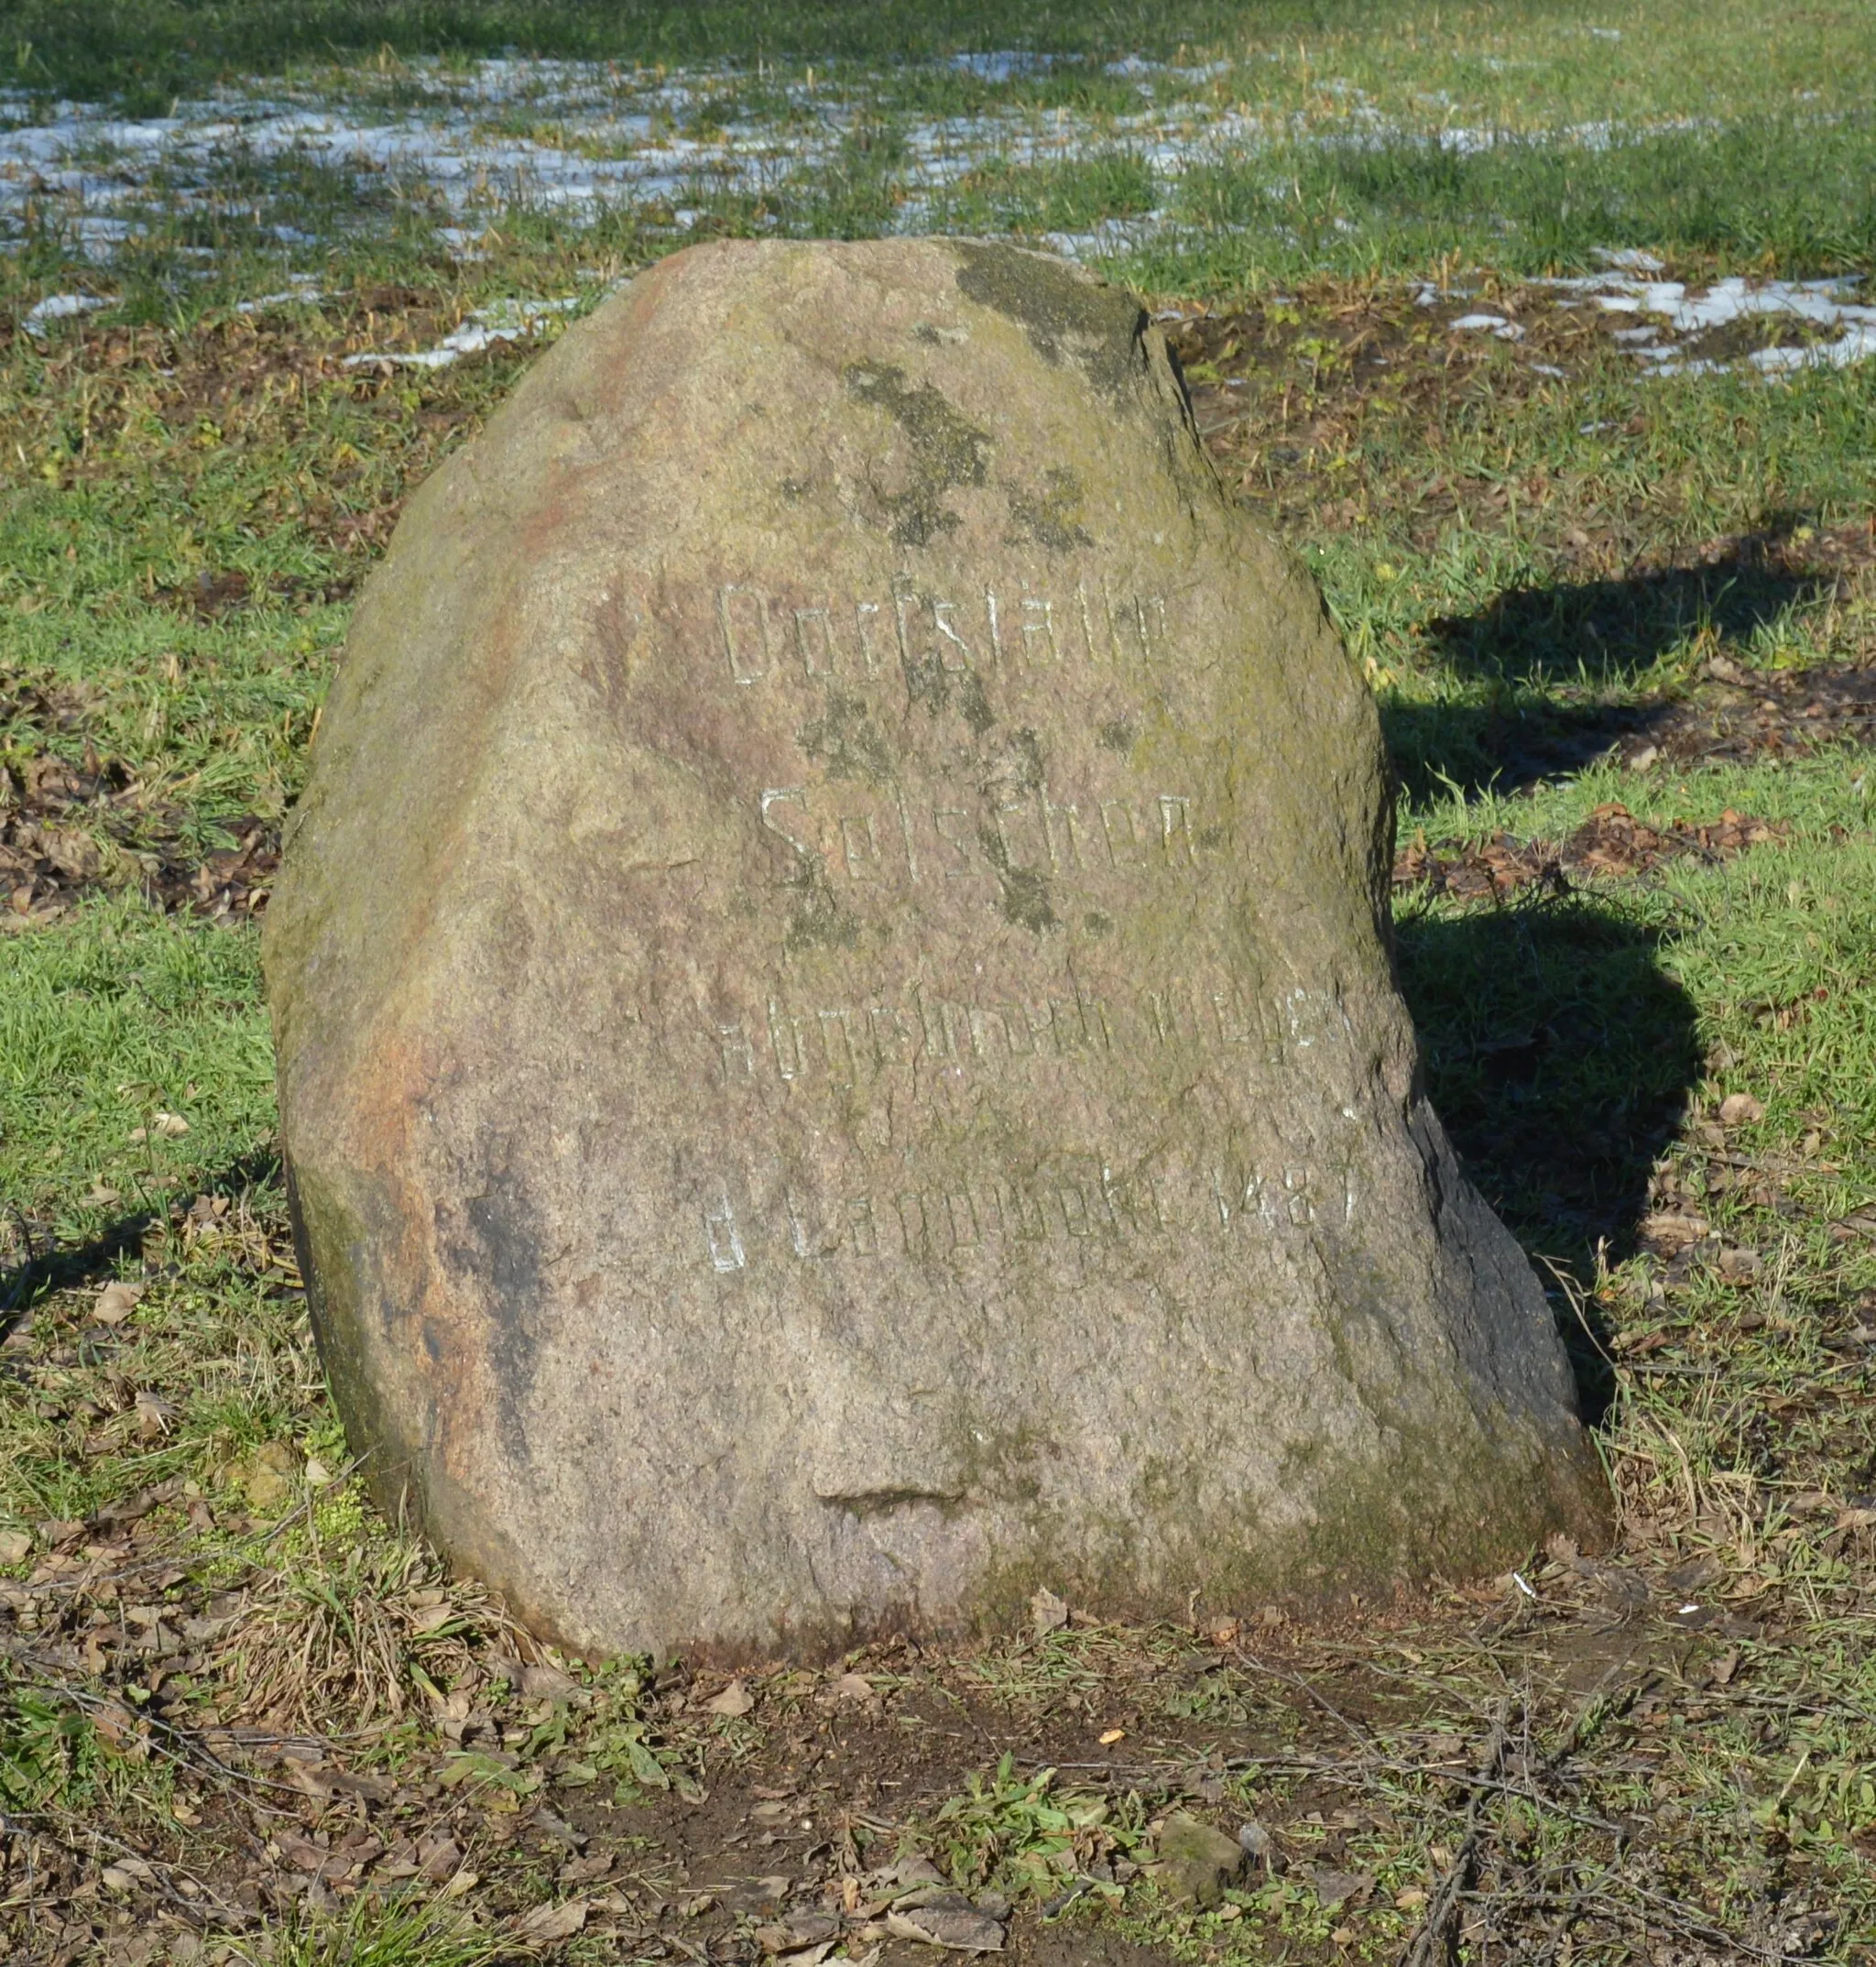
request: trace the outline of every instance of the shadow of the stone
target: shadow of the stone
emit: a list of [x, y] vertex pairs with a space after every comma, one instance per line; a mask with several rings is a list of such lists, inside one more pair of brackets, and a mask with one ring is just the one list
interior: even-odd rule
[[[170, 1218], [179, 1203], [169, 1199], [114, 1218], [83, 1242], [61, 1248], [54, 1242], [44, 1248], [35, 1226], [16, 1211], [10, 1213], [9, 1262], [0, 1271], [0, 1338], [4, 1338], [47, 1292], [79, 1288], [108, 1278], [124, 1254], [140, 1249], [150, 1231]], [[184, 1208], [197, 1197], [224, 1195], [233, 1199], [279, 1181], [281, 1165], [278, 1149], [269, 1147], [244, 1155], [219, 1171], [203, 1174], [180, 1203]]]
[[[1453, 916], [1408, 918], [1397, 928], [1400, 980], [1422, 1037], [1429, 1092], [1475, 1182], [1527, 1248], [1587, 1278], [1600, 1249], [1614, 1262], [1634, 1251], [1653, 1164], [1681, 1121], [1703, 1065], [1692, 1000], [1661, 967], [1656, 935], [1596, 900], [1575, 894]], [[1580, 1330], [1574, 1317], [1567, 1324], [1586, 1413], [1599, 1416], [1613, 1392], [1602, 1350], [1608, 1335]]]
[[1830, 584], [1778, 564], [1764, 536], [1754, 536], [1707, 564], [1661, 569], [1621, 577], [1511, 589], [1474, 614], [1439, 618], [1428, 624], [1428, 633], [1440, 658], [1463, 676], [1516, 683], [1549, 676], [1602, 679], [1636, 673], [1696, 635], [1706, 631], [1720, 643], [1742, 642], [1796, 606], [1821, 597]]
[[1625, 577], [1508, 590], [1473, 614], [1437, 618], [1426, 625], [1432, 649], [1460, 691], [1450, 702], [1384, 704], [1381, 713], [1397, 770], [1410, 796], [1424, 800], [1446, 790], [1509, 792], [1581, 769], [1626, 737], [1642, 738], [1670, 707], [1660, 703], [1587, 705], [1559, 702], [1546, 686], [1554, 680], [1602, 685], [1643, 673], [1667, 653], [1705, 632], [1717, 650], [1743, 643], [1792, 609], [1825, 596], [1829, 581], [1786, 569], [1775, 559], [1775, 535], [1760, 533], [1707, 564], [1652, 571]]

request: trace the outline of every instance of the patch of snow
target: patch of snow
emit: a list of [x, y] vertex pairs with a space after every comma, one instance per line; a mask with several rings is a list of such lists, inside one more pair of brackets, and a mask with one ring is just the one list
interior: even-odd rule
[[450, 252], [452, 257], [461, 262], [472, 262], [485, 259], [487, 255], [478, 243], [485, 235], [483, 229], [454, 225], [440, 225], [434, 228], [436, 237]]
[[245, 300], [237, 303], [235, 311], [245, 315], [251, 315], [278, 306], [294, 304], [313, 305], [326, 298], [324, 292], [311, 277], [296, 277], [289, 289]]
[[[0, 126], [0, 232], [20, 230], [29, 201], [57, 211], [69, 225], [92, 227], [90, 251], [102, 259], [136, 233], [218, 198], [217, 172], [231, 156], [251, 168], [301, 161], [337, 175], [371, 199], [431, 204], [445, 239], [459, 233], [462, 257], [473, 254], [477, 219], [513, 202], [581, 217], [631, 204], [670, 205], [694, 215], [716, 198], [762, 196], [791, 178], [834, 164], [865, 109], [861, 95], [778, 78], [791, 109], [773, 118], [749, 118], [732, 107], [747, 71], [723, 62], [661, 73], [602, 63], [507, 58], [452, 69], [434, 60], [409, 63], [393, 102], [371, 71], [333, 68], [289, 82], [228, 82], [157, 119], [121, 119], [91, 105], [64, 104], [41, 122]], [[1140, 81], [1146, 101], [1137, 113], [1104, 116], [1063, 105], [1044, 115], [1020, 103], [992, 104], [975, 115], [915, 119], [905, 129], [904, 201], [895, 224], [903, 232], [943, 222], [927, 202], [991, 154], [1038, 165], [1128, 149], [1170, 182], [1196, 166], [1250, 157], [1287, 142], [1370, 147], [1405, 137], [1355, 85], [1333, 77], [1306, 111], [1194, 97], [1152, 102], [1159, 80], [1201, 88], [1236, 68], [1227, 61], [1183, 67], [1134, 60], [1116, 66]], [[998, 82], [1052, 68], [1060, 57], [1008, 49], [957, 54], [945, 65]], [[1434, 141], [1462, 151], [1523, 138], [1507, 130], [1448, 128]], [[1600, 123], [1552, 134], [1548, 141], [1602, 146], [1622, 132]], [[275, 228], [287, 243], [318, 244], [305, 229]], [[726, 126], [702, 115], [719, 104], [732, 113]]]
[[1045, 54], [1021, 50], [998, 50], [983, 52], [962, 52], [952, 55], [948, 66], [987, 82], [1000, 83], [1026, 75], [1044, 71], [1053, 65], [1053, 58]]
[[1063, 257], [1083, 261], [1117, 257], [1137, 248], [1157, 235], [1163, 238], [1168, 213], [1158, 210], [1131, 219], [1108, 219], [1098, 222], [1094, 227], [1079, 232], [1051, 232], [1042, 235], [1041, 244]]
[[[69, 102], [47, 110], [0, 93], [0, 238], [22, 236], [30, 209], [98, 265], [187, 213], [225, 202], [225, 167], [234, 158], [262, 184], [253, 220], [290, 248], [319, 248], [331, 229], [355, 230], [393, 207], [426, 211], [439, 243], [461, 261], [479, 257], [484, 231], [509, 207], [551, 212], [577, 224], [632, 207], [678, 234], [692, 232], [723, 201], [769, 196], [769, 225], [778, 225], [774, 191], [836, 164], [865, 111], [866, 92], [772, 76], [789, 106], [774, 115], [748, 116], [739, 104], [751, 71], [725, 61], [661, 72], [627, 65], [507, 57], [453, 68], [434, 60], [409, 63], [394, 97], [372, 71], [333, 67], [285, 81], [225, 82], [156, 118], [132, 119]], [[1543, 132], [1451, 121], [1432, 136], [1398, 126], [1356, 84], [1330, 76], [1304, 109], [1281, 108], [1249, 89], [1236, 101], [1210, 95], [1208, 85], [1241, 64], [1183, 67], [1131, 58], [1112, 70], [1140, 83], [1140, 106], [1118, 115], [993, 100], [973, 115], [909, 119], [894, 229], [909, 233], [947, 226], [946, 194], [987, 156], [1031, 168], [1126, 152], [1151, 169], [1166, 195], [1156, 211], [1042, 241], [1070, 257], [1095, 259], [1213, 235], [1173, 217], [1172, 189], [1194, 169], [1271, 157], [1285, 144], [1362, 149], [1412, 140], [1459, 154], [1534, 143], [1597, 150], [1648, 134], [1718, 126], [1688, 117], [1638, 124], [1599, 120]], [[1868, 360], [1876, 311], [1857, 303], [1852, 283], [1719, 281], [1702, 290], [1662, 279], [1663, 260], [1636, 246], [1599, 251], [1600, 271], [1546, 282], [1568, 304], [1649, 319], [1683, 336], [1751, 315], [1794, 317], [1819, 335], [1809, 349], [1767, 350], [1751, 359], [1761, 374]], [[995, 49], [953, 56], [943, 66], [998, 84], [1053, 68], [1063, 57]], [[332, 219], [267, 189], [267, 169], [300, 166], [330, 173]], [[1472, 290], [1421, 284], [1413, 299], [1425, 309], [1471, 298]], [[1513, 341], [1516, 324], [1494, 316], [1478, 328]], [[294, 223], [274, 223], [270, 196]]]
[[115, 304], [115, 298], [66, 293], [45, 296], [22, 317], [21, 325], [27, 333], [44, 338], [49, 322], [71, 318]]
[[1764, 373], [1778, 373], [1810, 367], [1846, 367], [1876, 355], [1876, 310], [1859, 311], [1872, 317], [1870, 321], [1855, 322], [1838, 341], [1791, 347], [1772, 347], [1754, 352], [1748, 359]]
[[[1765, 376], [1826, 366], [1845, 367], [1876, 356], [1876, 308], [1849, 299], [1862, 284], [1857, 276], [1799, 281], [1751, 281], [1737, 276], [1723, 279], [1700, 290], [1675, 281], [1643, 280], [1611, 273], [1568, 283], [1589, 291], [1599, 307], [1610, 312], [1655, 315], [1673, 334], [1697, 336], [1741, 321], [1786, 319], [1840, 331], [1834, 339], [1753, 351], [1745, 362]], [[1613, 331], [1613, 337], [1658, 376], [1720, 374], [1738, 365], [1683, 355], [1674, 343], [1661, 344], [1655, 322]]]
[[497, 344], [528, 338], [548, 319], [568, 312], [583, 304], [578, 297], [549, 301], [501, 300], [479, 310], [432, 349], [406, 352], [364, 352], [345, 356], [344, 366], [395, 366], [435, 370], [450, 366], [464, 355], [482, 352]]
[[1480, 312], [1458, 317], [1448, 324], [1456, 331], [1489, 331], [1499, 338], [1508, 340], [1522, 340], [1526, 331], [1522, 325], [1511, 322], [1501, 315]]

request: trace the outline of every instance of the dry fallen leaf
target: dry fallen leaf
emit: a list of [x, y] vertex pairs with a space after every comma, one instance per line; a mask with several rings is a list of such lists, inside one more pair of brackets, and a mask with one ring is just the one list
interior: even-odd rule
[[165, 1138], [179, 1138], [190, 1132], [190, 1123], [181, 1116], [168, 1112], [158, 1112], [154, 1118], [152, 1131]]
[[105, 1284], [93, 1306], [91, 1315], [94, 1321], [109, 1326], [120, 1324], [129, 1317], [145, 1295], [145, 1286], [118, 1280]]
[[1104, 1746], [1115, 1744], [1125, 1738], [1125, 1730], [1118, 1728], [1112, 1728], [1102, 1732], [1098, 1737], [1098, 1743]]
[[952, 1907], [926, 1906], [910, 1911], [888, 1910], [885, 1922], [889, 1932], [895, 1937], [956, 1951], [1001, 1951], [1006, 1935], [1001, 1922], [968, 1906]]
[[1372, 1891], [1375, 1882], [1374, 1874], [1345, 1872], [1326, 1867], [1314, 1867], [1312, 1872], [1312, 1883], [1319, 1903], [1325, 1910], [1334, 1910], [1347, 1903], [1359, 1903]]
[[0, 1567], [10, 1567], [23, 1563], [29, 1555], [33, 1546], [31, 1533], [22, 1530], [0, 1531]]
[[739, 1718], [749, 1713], [757, 1703], [741, 1678], [735, 1678], [717, 1695], [704, 1704], [705, 1711], [726, 1718]]
[[536, 1907], [520, 1920], [518, 1930], [524, 1936], [532, 1940], [557, 1940], [571, 1937], [583, 1929], [587, 1918], [588, 1902], [584, 1897], [567, 1901], [559, 1906], [546, 1905]]
[[834, 1693], [839, 1699], [854, 1701], [865, 1701], [873, 1698], [874, 1689], [870, 1681], [864, 1676], [857, 1673], [845, 1673], [835, 1683]]
[[1764, 1117], [1764, 1108], [1757, 1098], [1748, 1093], [1735, 1093], [1726, 1097], [1718, 1108], [1718, 1117], [1721, 1124], [1729, 1127], [1758, 1121]]
[[153, 1441], [166, 1437], [180, 1410], [176, 1405], [146, 1390], [139, 1390], [136, 1396], [135, 1407], [139, 1438], [144, 1441]]
[[414, 1852], [415, 1865], [419, 1873], [434, 1883], [441, 1883], [452, 1877], [461, 1863], [463, 1852], [453, 1839], [446, 1833], [434, 1833], [418, 1842]]

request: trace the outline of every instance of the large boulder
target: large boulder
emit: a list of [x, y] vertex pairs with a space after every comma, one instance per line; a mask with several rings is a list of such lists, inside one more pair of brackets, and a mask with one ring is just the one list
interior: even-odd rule
[[1554, 1527], [1593, 1533], [1602, 1492], [1552, 1317], [1520, 1250], [1464, 1179], [1425, 1098], [1388, 948], [1389, 781], [1375, 709], [1304, 573], [1220, 492], [1162, 337], [1134, 299], [1052, 259], [995, 246], [714, 244], [668, 258], [563, 338], [487, 427], [414, 497], [361, 604], [266, 924], [286, 1152], [319, 1342], [350, 1435], [378, 1490], [540, 1629], [584, 1649], [824, 1647], [893, 1623], [934, 1632], [1006, 1618], [1041, 1584], [1113, 1613], [1173, 1612], [1497, 1566]]

